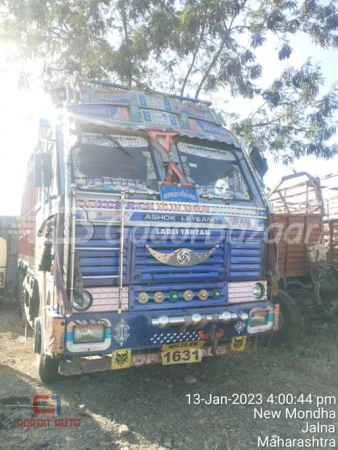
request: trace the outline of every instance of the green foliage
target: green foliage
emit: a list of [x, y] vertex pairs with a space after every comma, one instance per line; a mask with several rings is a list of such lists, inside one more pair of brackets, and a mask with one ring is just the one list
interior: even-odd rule
[[323, 81], [319, 66], [312, 66], [309, 59], [300, 69], [289, 68], [282, 73], [279, 79], [274, 81], [271, 87], [262, 93], [264, 101], [254, 114], [242, 121], [234, 121], [233, 128], [235, 133], [244, 134], [249, 142], [258, 146], [262, 149], [281, 157], [284, 163], [289, 163], [295, 157], [306, 155], [313, 155], [327, 159], [338, 153], [338, 144], [329, 145], [328, 141], [336, 134], [336, 120], [334, 116], [335, 112], [338, 108], [338, 87], [334, 86], [329, 93], [321, 97], [319, 95], [319, 86]]
[[261, 2], [254, 0], [187, 0], [180, 2], [172, 0], [6, 0], [0, 0], [1, 14], [0, 38], [17, 43], [18, 58], [44, 60], [43, 77], [48, 87], [77, 72], [83, 77], [110, 80], [130, 85], [140, 84], [182, 95], [194, 95], [197, 99], [200, 94], [224, 89], [232, 95], [252, 99], [262, 98], [261, 107], [252, 115], [233, 122], [233, 130], [238, 133], [245, 133], [247, 140], [267, 151], [273, 151], [285, 160], [307, 154], [329, 157], [337, 152], [337, 147], [328, 143], [334, 134], [334, 112], [337, 108], [337, 89], [333, 88], [325, 97], [319, 96], [323, 80], [320, 69], [309, 61], [301, 68], [287, 68], [270, 87], [263, 88], [257, 83], [264, 71], [257, 58], [256, 51], [272, 36], [280, 42], [276, 51], [276, 59], [286, 60], [292, 55], [291, 36], [297, 33], [305, 33], [313, 43], [324, 48], [338, 48], [338, 13], [334, 2], [323, 3], [318, 0], [265, 0]]

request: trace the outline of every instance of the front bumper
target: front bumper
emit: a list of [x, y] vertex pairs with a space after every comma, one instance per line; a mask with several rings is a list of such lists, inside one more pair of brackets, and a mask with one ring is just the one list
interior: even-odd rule
[[[64, 375], [72, 375], [157, 364], [163, 363], [162, 354], [169, 347], [173, 349], [189, 346], [199, 347], [201, 354], [201, 359], [208, 357], [248, 351], [254, 349], [257, 335], [271, 331], [275, 328], [278, 321], [278, 303], [274, 306], [268, 301], [247, 304], [233, 305], [217, 309], [213, 307], [196, 310], [170, 310], [161, 312], [167, 319], [163, 321], [158, 311], [149, 311], [145, 314], [139, 312], [83, 314], [75, 314], [68, 318], [50, 312], [47, 317], [47, 328], [52, 339], [48, 352], [53, 354], [59, 358], [59, 372]], [[89, 324], [104, 324], [105, 328], [104, 341], [96, 343], [73, 344], [73, 326], [85, 326]], [[268, 320], [266, 324], [258, 326], [252, 322], [252, 311], [266, 311]]]
[[[67, 360], [65, 359], [61, 360], [59, 364], [59, 372], [65, 376], [80, 375], [90, 373], [106, 371], [115, 369], [114, 368], [112, 355], [103, 355], [99, 357], [81, 357], [77, 356]], [[218, 345], [217, 347], [209, 345], [205, 346], [201, 349], [202, 353], [202, 358], [225, 355], [228, 354], [241, 352], [241, 353], [250, 351], [254, 349], [255, 338], [246, 339], [244, 336], [245, 342], [244, 347], [239, 350], [230, 342]], [[162, 354], [160, 350], [155, 352], [139, 353], [132, 353], [128, 367], [140, 367], [146, 365], [154, 365], [162, 363]], [[119, 351], [123, 354], [123, 350]]]
[[[112, 313], [106, 313], [74, 314], [66, 320], [66, 326], [63, 349], [62, 353], [66, 355], [77, 355], [81, 356], [110, 354], [115, 350], [126, 348], [138, 353], [147, 352], [158, 349], [164, 344], [169, 344], [181, 342], [205, 340], [206, 345], [217, 340], [219, 344], [226, 343], [236, 336], [252, 336], [272, 330], [274, 318], [273, 313], [273, 305], [268, 301], [249, 303], [238, 305], [230, 305], [222, 307], [212, 307], [195, 310], [173, 310], [159, 311]], [[74, 343], [74, 327], [79, 326], [85, 327], [89, 324], [102, 324], [105, 328], [104, 341], [95, 343]], [[252, 312], [258, 310], [267, 312], [267, 323], [260, 326], [253, 325], [250, 320]]]

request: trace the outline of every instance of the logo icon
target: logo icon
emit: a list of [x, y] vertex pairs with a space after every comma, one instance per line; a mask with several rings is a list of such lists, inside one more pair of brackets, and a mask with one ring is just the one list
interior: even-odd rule
[[[61, 415], [61, 397], [57, 395], [37, 395], [33, 397], [33, 410], [35, 414], [55, 414], [59, 416]], [[55, 400], [56, 404], [56, 408], [47, 408], [45, 407], [39, 406], [39, 402], [45, 402], [49, 400], [50, 399]]]
[[163, 253], [156, 251], [146, 244], [146, 248], [154, 258], [160, 262], [160, 263], [165, 264], [172, 266], [191, 266], [199, 264], [207, 260], [215, 251], [220, 245], [217, 245], [211, 249], [206, 252], [202, 253], [197, 253], [192, 250], [185, 248], [178, 249], [173, 252], [169, 253]]
[[181, 265], [185, 265], [189, 264], [190, 260], [190, 251], [187, 249], [183, 249], [177, 253], [177, 262]]

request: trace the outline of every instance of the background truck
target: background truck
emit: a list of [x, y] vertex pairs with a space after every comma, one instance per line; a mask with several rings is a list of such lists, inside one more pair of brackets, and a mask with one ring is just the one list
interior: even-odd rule
[[6, 276], [7, 262], [7, 242], [4, 238], [0, 237], [0, 306], [2, 305], [4, 297], [5, 289]]
[[12, 300], [14, 300], [14, 288], [16, 276], [17, 256], [18, 226], [18, 217], [14, 216], [0, 216], [0, 307], [6, 295]]
[[269, 198], [274, 208], [273, 222], [275, 226], [275, 233], [278, 243], [278, 262], [280, 277], [280, 288], [293, 298], [301, 312], [312, 320], [325, 318], [336, 321], [338, 310], [338, 197], [337, 193], [338, 179], [337, 173], [327, 175], [320, 179], [305, 172], [301, 172], [284, 177], [274, 188], [269, 191]]
[[[55, 123], [44, 123], [44, 132], [35, 149], [28, 165], [20, 231], [19, 267], [17, 284], [23, 316], [34, 331], [34, 350], [38, 357], [41, 380], [54, 380], [59, 374], [68, 375], [145, 365], [200, 362], [204, 357], [251, 350], [261, 337], [278, 327], [278, 304], [274, 302], [267, 285], [268, 277], [274, 277], [274, 246], [266, 244], [264, 237], [269, 211], [267, 200], [257, 176], [257, 169], [264, 172], [264, 162], [257, 150], [252, 151], [251, 158], [233, 135], [225, 129], [208, 102], [132, 89], [109, 83], [92, 81], [56, 88], [51, 92], [57, 113]], [[298, 324], [284, 320], [284, 326], [290, 334]]]

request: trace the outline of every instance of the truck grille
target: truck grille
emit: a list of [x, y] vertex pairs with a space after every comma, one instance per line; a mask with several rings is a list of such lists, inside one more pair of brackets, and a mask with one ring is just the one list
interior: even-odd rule
[[[216, 230], [209, 230], [210, 235], [187, 236], [184, 242], [178, 241], [178, 236], [170, 235], [165, 236], [157, 235], [151, 230], [138, 227], [134, 229], [126, 226], [125, 231], [123, 278], [123, 285], [129, 287], [129, 301], [130, 309], [140, 310], [183, 309], [195, 307], [223, 305], [227, 303], [227, 294], [226, 281], [261, 280], [264, 232], [260, 232], [253, 236], [252, 232], [243, 232], [232, 230], [230, 238], [226, 233], [220, 240], [220, 232]], [[93, 235], [90, 240], [84, 238], [87, 234], [86, 228], [78, 223], [76, 227], [76, 259], [79, 265], [83, 280], [84, 287], [118, 286], [119, 262], [120, 230], [118, 226], [95, 225]], [[164, 264], [155, 259], [150, 253], [147, 246], [161, 253], [171, 253], [178, 249], [187, 248], [197, 253], [203, 253], [215, 247], [218, 246], [212, 255], [205, 261], [197, 265], [177, 267]], [[138, 296], [145, 291], [149, 297], [148, 303], [143, 304], [138, 301]], [[154, 301], [155, 293], [159, 292], [164, 295], [164, 300], [160, 304]], [[192, 299], [188, 301], [184, 299], [184, 293], [188, 290], [192, 290]], [[198, 297], [201, 290], [207, 290], [207, 298], [202, 300]], [[172, 299], [173, 293], [177, 296], [176, 301]]]
[[[78, 262], [83, 280], [83, 287], [110, 286], [118, 286], [120, 239], [120, 231], [118, 227], [113, 227], [94, 225], [94, 233], [90, 240], [86, 239], [87, 233], [87, 229], [82, 225], [76, 225], [76, 261]], [[127, 255], [131, 253], [128, 249], [128, 242], [125, 240], [124, 247], [123, 285], [127, 284], [129, 281], [127, 266]]]
[[253, 234], [253, 231], [242, 233], [243, 238], [240, 238], [242, 232], [238, 231], [232, 231], [231, 235], [231, 239], [229, 239], [229, 251], [230, 255], [229, 272], [229, 281], [259, 280], [262, 274], [263, 248], [263, 244], [264, 232], [260, 232]]
[[[133, 253], [131, 272], [132, 297], [135, 309], [152, 309], [201, 307], [204, 301], [207, 306], [225, 304], [225, 282], [227, 273], [226, 248], [224, 238], [220, 241], [218, 231], [210, 231], [210, 235], [188, 236], [184, 240], [179, 241], [179, 235], [158, 235], [151, 233], [151, 237], [142, 238], [147, 232], [141, 228], [135, 234], [136, 239], [140, 241], [131, 245]], [[147, 245], [157, 252], [164, 253], [171, 253], [179, 249], [186, 248], [198, 253], [204, 253], [218, 245], [213, 254], [205, 261], [197, 265], [177, 267], [164, 264], [156, 260], [147, 249]], [[141, 304], [136, 300], [140, 292], [147, 292], [150, 300], [145, 304]], [[164, 294], [165, 300], [161, 303], [157, 303], [153, 300], [155, 295], [158, 291]], [[199, 291], [203, 289], [208, 292], [208, 298], [202, 302], [198, 297]], [[192, 290], [193, 296], [191, 301], [184, 300], [183, 295], [186, 290]], [[170, 292], [175, 292], [179, 298], [176, 302], [170, 301]], [[198, 230], [204, 232], [208, 230]]]

